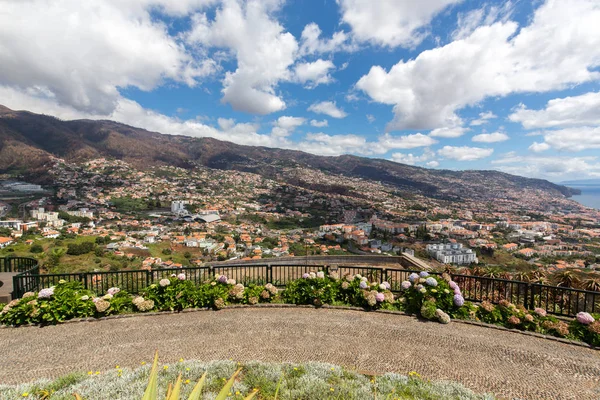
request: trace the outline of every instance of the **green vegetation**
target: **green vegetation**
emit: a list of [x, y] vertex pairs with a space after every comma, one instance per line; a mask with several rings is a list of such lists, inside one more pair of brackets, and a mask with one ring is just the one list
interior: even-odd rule
[[[177, 363], [159, 365], [155, 380], [158, 398], [165, 398], [168, 386], [181, 377], [180, 398], [187, 399], [197, 386], [196, 382], [203, 376], [202, 397], [214, 399], [234, 374], [242, 368], [226, 394], [232, 393], [227, 399], [242, 400], [257, 390], [254, 400], [288, 400], [292, 399], [315, 400], [373, 400], [378, 399], [447, 400], [453, 399], [470, 400], [494, 400], [493, 395], [479, 395], [457, 383], [445, 381], [433, 382], [412, 371], [406, 376], [391, 373], [379, 376], [364, 375], [353, 370], [332, 364], [313, 362], [298, 364], [253, 362], [241, 364], [234, 361], [217, 361], [205, 362], [187, 360]], [[151, 369], [149, 353], [148, 364], [134, 369], [118, 368], [108, 371], [72, 374], [54, 381], [45, 380], [21, 385], [0, 385], [0, 397], [10, 399], [24, 398], [22, 394], [27, 393], [27, 398], [55, 400], [72, 400], [74, 392], [86, 400], [104, 400], [109, 399], [140, 400], [149, 381]], [[59, 388], [51, 393], [46, 389], [51, 387]]]
[[135, 199], [129, 196], [124, 196], [126, 197], [114, 198], [111, 201], [112, 204], [118, 212], [122, 212], [127, 213], [143, 211], [149, 208], [147, 202], [141, 199]]

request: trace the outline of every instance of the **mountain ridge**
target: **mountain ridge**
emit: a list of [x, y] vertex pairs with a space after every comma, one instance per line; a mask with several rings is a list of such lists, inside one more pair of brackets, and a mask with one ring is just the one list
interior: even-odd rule
[[170, 165], [186, 168], [192, 168], [199, 165], [211, 168], [254, 172], [270, 178], [280, 178], [283, 170], [305, 168], [319, 170], [330, 174], [355, 177], [382, 182], [397, 187], [402, 190], [414, 190], [431, 196], [452, 198], [477, 197], [478, 191], [483, 197], [491, 198], [498, 194], [502, 195], [502, 189], [521, 189], [526, 188], [542, 190], [556, 196], [571, 196], [579, 191], [541, 179], [521, 177], [491, 170], [436, 170], [398, 163], [384, 159], [360, 157], [355, 155], [321, 156], [296, 150], [242, 145], [207, 137], [199, 138], [153, 132], [114, 121], [84, 119], [64, 121], [55, 117], [26, 111], [14, 111], [0, 104], [0, 172], [19, 172], [31, 178], [37, 175], [44, 177], [44, 167], [52, 156], [73, 161], [84, 161], [101, 157], [111, 157], [123, 160], [141, 169], [156, 165]]

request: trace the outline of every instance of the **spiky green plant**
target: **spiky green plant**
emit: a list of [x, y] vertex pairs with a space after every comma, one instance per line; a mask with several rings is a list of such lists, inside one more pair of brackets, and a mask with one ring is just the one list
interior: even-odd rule
[[[141, 400], [158, 400], [158, 350], [155, 355], [147, 387]], [[182, 381], [182, 377], [180, 373], [174, 385], [170, 384], [169, 385], [166, 395], [165, 400], [180, 400], [180, 396]], [[240, 367], [229, 379], [223, 387], [215, 399], [216, 400], [226, 400], [231, 389], [237, 377], [242, 370]], [[204, 383], [206, 379], [206, 371], [196, 384], [187, 400], [200, 400]], [[259, 392], [255, 391], [247, 396], [244, 400], [251, 400]], [[74, 394], [76, 400], [83, 400], [78, 394]]]

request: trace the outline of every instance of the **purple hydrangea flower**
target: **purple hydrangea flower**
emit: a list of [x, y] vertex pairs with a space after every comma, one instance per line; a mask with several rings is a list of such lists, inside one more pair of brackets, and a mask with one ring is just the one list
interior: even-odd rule
[[38, 298], [41, 299], [46, 299], [52, 297], [52, 296], [54, 293], [54, 287], [49, 287], [51, 288], [47, 288], [40, 290], [40, 292], [38, 294]]
[[301, 278], [308, 279], [310, 275], [308, 273], [305, 273], [301, 276], [303, 277]]
[[361, 281], [359, 285], [360, 288], [362, 289], [366, 289], [368, 288], [368, 284], [364, 281]]
[[375, 296], [376, 301], [379, 302], [383, 302], [385, 299], [385, 295], [383, 293], [379, 293], [379, 291]]
[[408, 280], [412, 283], [413, 283], [418, 280], [419, 276], [417, 273], [411, 273], [408, 278]]
[[425, 287], [421, 284], [417, 284], [415, 288], [418, 290], [420, 290], [424, 288]]
[[465, 301], [462, 295], [458, 294], [456, 294], [453, 299], [454, 300], [454, 304], [458, 307], [462, 307], [464, 305], [464, 301]]
[[383, 281], [380, 285], [381, 288], [382, 286], [383, 290], [390, 290], [391, 288], [391, 287], [390, 283], [384, 281], [384, 283]]
[[218, 282], [223, 283], [227, 283], [228, 277], [224, 275], [221, 275], [217, 278]]
[[181, 273], [177, 275], [177, 278], [180, 280], [185, 280], [186, 278], [186, 277], [185, 273]]
[[581, 323], [581, 324], [588, 325], [595, 322], [595, 321], [594, 317], [590, 314], [586, 312], [579, 312], [576, 316], [577, 321]]
[[401, 288], [404, 290], [406, 290], [410, 288], [412, 284], [410, 283], [412, 282], [407, 281], [403, 281], [401, 284]]
[[457, 295], [462, 295], [460, 288], [456, 287], [458, 288], [454, 289], [454, 294]]
[[432, 277], [428, 277], [427, 279], [426, 277], [426, 281], [425, 283], [429, 286], [435, 287], [439, 284], [438, 283], [436, 279]]
[[429, 275], [429, 273], [425, 271], [421, 271], [419, 274], [420, 277], [423, 278], [427, 278]]
[[459, 287], [458, 286], [455, 281], [450, 281], [449, 283], [449, 287], [454, 290], [455, 290]]

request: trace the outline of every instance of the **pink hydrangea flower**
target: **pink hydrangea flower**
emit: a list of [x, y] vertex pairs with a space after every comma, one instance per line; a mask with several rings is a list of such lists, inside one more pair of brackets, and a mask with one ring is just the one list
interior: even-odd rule
[[542, 317], [546, 317], [547, 313], [546, 310], [545, 310], [541, 308], [535, 308], [534, 311], [538, 316]]
[[401, 288], [404, 290], [406, 290], [410, 288], [412, 284], [411, 283], [410, 281], [403, 281], [401, 284]]
[[581, 323], [581, 324], [588, 325], [594, 322], [596, 322], [595, 321], [594, 317], [590, 314], [586, 312], [579, 312], [576, 316], [577, 321]]
[[326, 276], [325, 275], [323, 271], [320, 271], [316, 273], [316, 277], [322, 279]]
[[385, 295], [383, 293], [379, 293], [379, 291], [375, 296], [376, 301], [379, 302], [383, 302], [385, 299]]
[[107, 290], [107, 294], [111, 294], [109, 295], [113, 296], [119, 292], [120, 292], [120, 288], [116, 287], [112, 287]]
[[177, 278], [180, 280], [185, 280], [186, 278], [186, 277], [185, 273], [181, 273], [177, 275]]

